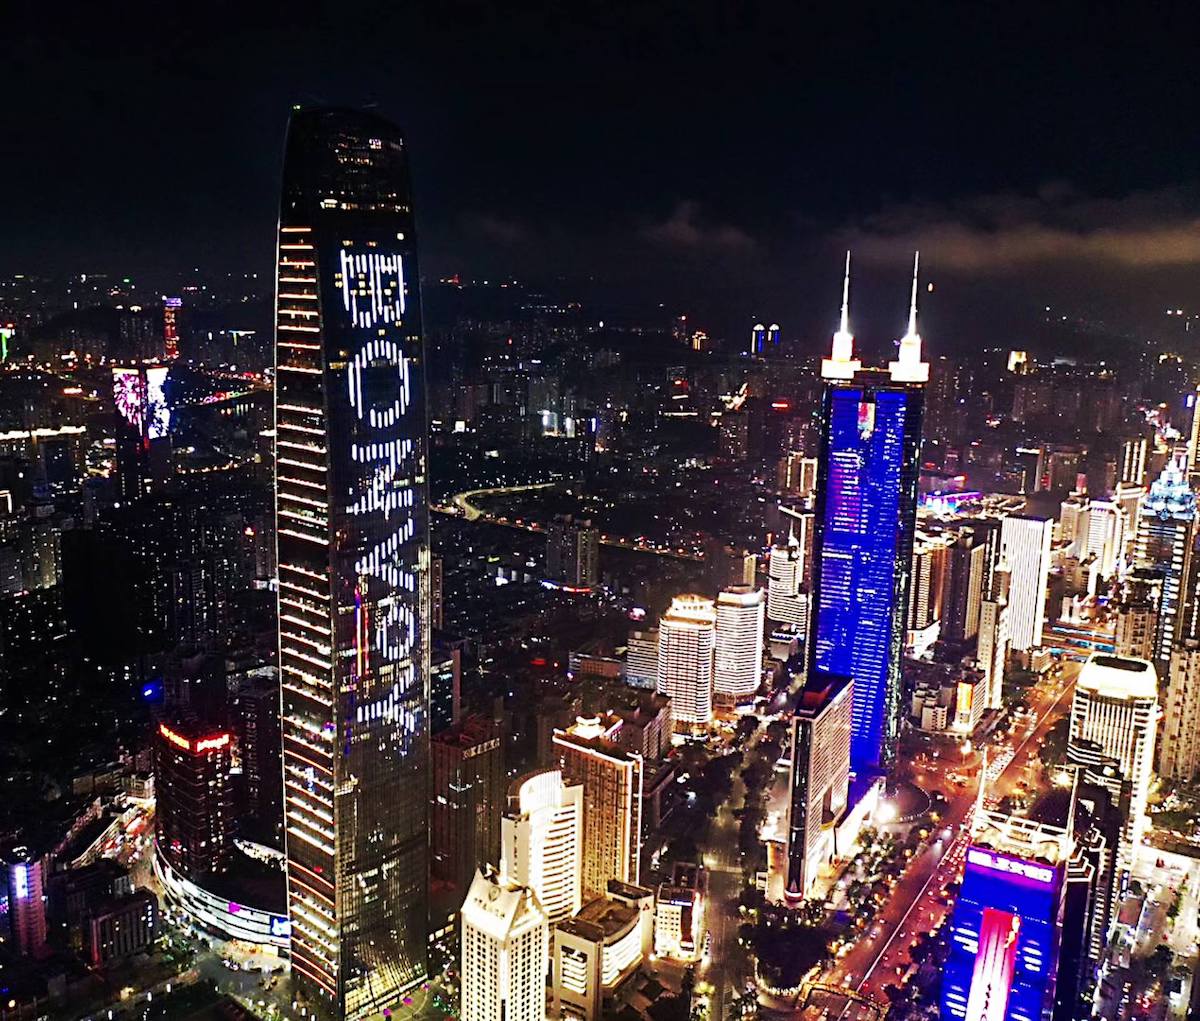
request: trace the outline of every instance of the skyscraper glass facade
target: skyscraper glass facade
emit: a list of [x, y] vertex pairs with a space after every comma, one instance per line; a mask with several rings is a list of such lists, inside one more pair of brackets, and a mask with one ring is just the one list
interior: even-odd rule
[[1058, 927], [1062, 898], [1062, 873], [1058, 867], [999, 853], [984, 847], [968, 847], [961, 890], [957, 898], [951, 924], [951, 952], [944, 971], [940, 1017], [978, 1021], [1040, 1021], [1048, 995], [1053, 991], [1059, 942]]
[[426, 975], [427, 802], [429, 674], [429, 556], [423, 352], [415, 245], [406, 150], [398, 129], [376, 116], [352, 111], [314, 110], [294, 113], [287, 138], [278, 244], [276, 357], [277, 501], [281, 695], [289, 912], [292, 922], [292, 969], [308, 1001], [332, 1017], [358, 1018], [394, 1005], [401, 992]]
[[917, 480], [923, 396], [919, 387], [868, 383], [828, 385], [825, 395], [814, 536], [813, 606], [809, 669], [854, 679], [851, 766], [859, 773], [886, 765], [894, 754], [900, 716], [900, 663], [905, 634], [917, 497]]

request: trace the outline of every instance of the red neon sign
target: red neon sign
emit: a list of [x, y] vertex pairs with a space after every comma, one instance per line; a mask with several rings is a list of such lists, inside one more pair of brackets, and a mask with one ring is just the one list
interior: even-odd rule
[[981, 922], [978, 952], [968, 998], [966, 1021], [1004, 1021], [1015, 968], [1018, 939], [1020, 928], [1020, 916], [989, 907], [984, 909]]

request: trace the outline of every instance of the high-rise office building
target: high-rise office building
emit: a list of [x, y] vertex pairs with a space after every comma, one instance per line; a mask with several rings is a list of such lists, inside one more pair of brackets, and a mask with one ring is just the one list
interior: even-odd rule
[[793, 716], [792, 729], [792, 760], [789, 782], [787, 861], [785, 895], [789, 903], [796, 904], [807, 898], [822, 866], [828, 864], [834, 855], [833, 828], [848, 804], [853, 694], [851, 681], [845, 678], [813, 677], [806, 686]]
[[631, 629], [628, 635], [624, 677], [628, 683], [638, 687], [655, 688], [657, 684], [659, 645], [659, 633], [657, 629], [641, 630]]
[[976, 663], [982, 671], [986, 705], [988, 709], [1000, 709], [1002, 705], [1002, 688], [1005, 666], [1011, 646], [1008, 600], [1010, 573], [1003, 561], [994, 573], [992, 591], [981, 601], [979, 630], [976, 654]]
[[509, 786], [506, 810], [501, 822], [501, 872], [518, 884], [532, 889], [552, 924], [577, 913], [582, 905], [583, 844], [584, 840], [584, 797], [582, 784], [564, 783], [561, 769], [540, 769], [519, 778]]
[[1124, 876], [1132, 870], [1146, 825], [1145, 815], [1153, 766], [1158, 708], [1156, 668], [1149, 661], [1092, 653], [1076, 680], [1068, 740], [1068, 761], [1085, 769], [1086, 780], [1110, 791], [1112, 802], [1125, 810], [1118, 856], [1119, 868]]
[[1061, 936], [1058, 924], [1063, 904], [1065, 861], [1044, 859], [1045, 844], [1034, 854], [1010, 854], [985, 844], [973, 844], [967, 848], [961, 888], [955, 899], [950, 930], [950, 951], [942, 980], [941, 1017], [974, 1021], [1030, 1021], [1049, 1016], [1052, 1007]]
[[643, 760], [641, 755], [622, 748], [615, 739], [615, 730], [622, 725], [621, 717], [609, 714], [601, 717], [580, 718], [565, 730], [554, 730], [553, 746], [566, 782], [582, 785], [584, 794], [583, 892], [585, 901], [604, 894], [609, 880], [637, 884], [639, 880], [643, 783]]
[[716, 626], [713, 683], [716, 701], [733, 705], [753, 698], [761, 683], [765, 617], [765, 598], [761, 589], [743, 585], [730, 587], [719, 593], [716, 604]]
[[426, 974], [429, 741], [429, 559], [424, 365], [413, 214], [406, 145], [396, 127], [372, 113], [324, 109], [294, 112], [287, 136], [277, 254], [276, 396], [276, 467], [280, 656], [288, 892], [293, 975], [306, 1002], [337, 1018], [356, 1018], [390, 1007]]
[[909, 602], [908, 627], [910, 631], [923, 632], [942, 622], [948, 561], [948, 550], [953, 537], [945, 533], [929, 535], [917, 531], [914, 538]]
[[461, 648], [455, 647], [437, 647], [431, 652], [430, 671], [430, 728], [433, 735], [458, 724], [461, 713]]
[[181, 878], [195, 882], [208, 875], [225, 871], [233, 854], [236, 829], [235, 791], [232, 770], [232, 736], [228, 731], [205, 726], [190, 718], [158, 724], [154, 741], [154, 758], [156, 809], [156, 853]]
[[1054, 524], [1053, 519], [1013, 514], [1003, 519], [1001, 535], [1001, 554], [1009, 571], [1008, 611], [1011, 649], [1023, 652], [1041, 646], [1042, 639]]
[[[786, 542], [773, 544], [768, 556], [767, 616], [773, 623], [791, 625], [805, 632], [808, 626], [809, 614], [809, 596], [804, 590], [805, 561], [804, 556], [803, 531], [806, 523], [811, 523], [811, 516], [804, 516], [797, 522], [794, 518], [790, 526]], [[795, 534], [798, 522], [802, 535]]]
[[548, 577], [572, 588], [593, 588], [599, 584], [599, 529], [595, 528], [590, 520], [575, 519], [570, 515], [560, 515], [555, 517], [547, 529], [546, 562]]
[[8, 926], [13, 945], [19, 957], [42, 958], [50, 952], [47, 942], [46, 859], [32, 853], [26, 847], [15, 847], [5, 852], [2, 857], [6, 882]]
[[1118, 656], [1147, 659], [1155, 659], [1158, 613], [1163, 576], [1156, 569], [1137, 569], [1127, 577], [1125, 587], [1115, 607], [1114, 650]]
[[697, 595], [688, 594], [675, 597], [670, 607], [660, 620], [657, 674], [657, 691], [672, 699], [673, 719], [679, 729], [708, 726], [712, 716], [716, 612], [713, 600]]
[[1186, 783], [1193, 782], [1200, 773], [1200, 642], [1188, 638], [1174, 647], [1169, 661], [1159, 773], [1165, 778]]
[[834, 335], [831, 357], [821, 361], [825, 381], [813, 551], [813, 582], [808, 671], [853, 678], [852, 768], [859, 772], [885, 767], [894, 756], [901, 721], [901, 662], [908, 612], [912, 551], [915, 525], [924, 382], [928, 380], [928, 364], [922, 360], [916, 313], [917, 278], [914, 274], [908, 329], [888, 370], [862, 370], [853, 355], [853, 338], [848, 329], [848, 260], [840, 329]]
[[1142, 503], [1138, 516], [1134, 547], [1134, 563], [1137, 568], [1158, 570], [1162, 577], [1155, 642], [1155, 659], [1168, 662], [1175, 643], [1185, 638], [1200, 638], [1195, 618], [1197, 575], [1200, 570], [1200, 558], [1195, 555], [1197, 499], [1178, 463], [1169, 462], [1152, 484]]
[[[1145, 485], [1149, 440], [1143, 436], [1126, 440], [1122, 446], [1120, 469], [1120, 479], [1122, 483], [1138, 486]], [[1200, 416], [1194, 416], [1193, 425], [1200, 421]]]
[[281, 748], [278, 677], [273, 668], [254, 672], [243, 680], [233, 698], [233, 725], [241, 763], [242, 831], [263, 843], [282, 849], [282, 809]]
[[491, 870], [477, 872], [461, 911], [461, 1021], [546, 1021], [546, 980], [549, 967], [549, 923], [534, 892]]
[[433, 783], [430, 817], [431, 874], [433, 878], [452, 885], [461, 895], [465, 893], [477, 869], [486, 864], [496, 864], [500, 857], [500, 816], [505, 789], [504, 752], [500, 724], [483, 716], [468, 716], [459, 724], [437, 733], [431, 740], [431, 752]]
[[960, 647], [966, 646], [978, 637], [983, 599], [987, 593], [988, 583], [987, 545], [983, 537], [969, 527], [964, 527], [957, 532], [947, 553], [946, 583], [943, 598], [941, 638], [944, 642]]

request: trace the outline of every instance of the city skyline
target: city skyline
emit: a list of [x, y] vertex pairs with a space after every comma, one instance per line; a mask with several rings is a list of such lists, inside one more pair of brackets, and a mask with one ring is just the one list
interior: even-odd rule
[[[143, 168], [133, 175], [102, 165], [66, 186], [72, 201], [48, 208], [60, 171], [34, 147], [0, 165], [5, 217], [17, 245], [0, 257], [0, 272], [98, 271], [97, 262], [141, 275], [165, 265], [187, 270], [198, 262], [236, 272], [269, 273], [270, 193], [279, 164], [266, 138], [283, 142], [285, 108], [297, 102], [375, 104], [419, 142], [414, 168], [430, 274], [545, 281], [565, 276], [577, 290], [698, 315], [726, 337], [757, 321], [780, 322], [790, 338], [820, 337], [824, 319], [800, 280], [822, 294], [835, 254], [850, 244], [886, 277], [914, 245], [924, 248], [937, 290], [926, 312], [950, 351], [966, 330], [1036, 334], [1044, 306], [1087, 319], [1097, 332], [1134, 326], [1173, 336], [1161, 310], [1182, 306], [1200, 254], [1184, 226], [1200, 214], [1182, 102], [1160, 103], [1159, 96], [1193, 93], [1166, 16], [1100, 28], [1130, 69], [1119, 81], [1104, 72], [1106, 44], [1059, 46], [1075, 26], [1070, 14], [1039, 12], [1037, 33], [1023, 32], [1023, 13], [886, 16], [890, 45], [876, 46], [875, 16], [865, 10], [843, 18], [765, 8], [738, 16], [711, 7], [678, 33], [664, 8], [628, 20], [594, 11], [582, 18], [498, 17], [484, 6], [465, 45], [454, 20], [433, 12], [377, 15], [376, 31], [342, 21], [296, 25], [287, 41], [276, 38], [270, 19], [189, 19], [181, 32], [170, 13], [113, 39], [125, 60], [98, 76], [88, 48], [119, 30], [82, 14], [44, 49], [37, 16], [14, 17], [18, 78], [36, 99], [14, 115], [20, 134], [53, 117], [78, 144], [102, 152], [119, 117], [144, 126], [122, 138], [122, 157]], [[896, 325], [883, 297], [890, 280], [862, 292], [863, 337], [890, 338]], [[711, 116], [726, 135], [703, 161], [686, 157], [708, 133]], [[1066, 82], [1088, 74], [1096, 96], [1080, 110]], [[185, 230], [188, 253], [150, 225], [162, 220]], [[179, 114], [205, 119], [202, 133], [173, 131]], [[1019, 45], [1030, 49], [1018, 74], [1000, 54]], [[159, 152], [177, 153], [170, 178], [153, 172]], [[604, 157], [596, 139], [612, 136], [624, 160]], [[77, 76], [85, 104], [59, 101]], [[514, 72], [505, 45], [534, 57]], [[196, 75], [210, 65], [223, 71], [201, 89]], [[91, 217], [56, 220], [76, 204], [90, 209]], [[139, 204], [162, 212], [145, 223], [131, 213]], [[791, 32], [801, 41], [793, 53], [773, 40]], [[574, 117], [571, 106], [587, 102], [589, 117]], [[553, 162], [538, 158], [541, 144], [556, 152]], [[56, 87], [37, 88], [52, 72]]]
[[14, 16], [14, 78], [34, 89], [12, 112], [19, 159], [0, 161], [0, 215], [13, 237], [0, 256], [0, 996], [4, 1017], [125, 1021], [243, 1017], [269, 1021], [1184, 1021], [1200, 1014], [1200, 351], [1200, 314], [1183, 298], [1200, 263], [1200, 185], [1189, 179], [1185, 32], [1162, 10], [1131, 27], [1093, 10], [1080, 31], [1067, 10], [809, 10], [779, 6], [495, 7], [255, 11], [66, 16], [51, 34], [32, 11]]

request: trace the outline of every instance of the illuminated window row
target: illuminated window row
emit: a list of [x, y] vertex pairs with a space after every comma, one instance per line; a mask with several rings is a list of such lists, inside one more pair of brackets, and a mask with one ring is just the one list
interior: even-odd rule
[[[280, 618], [291, 623], [326, 636], [330, 636], [331, 632], [329, 627], [322, 623], [318, 623], [288, 614], [282, 614]], [[303, 612], [310, 613], [324, 619], [321, 610], [298, 602], [294, 600], [288, 600], [281, 597], [280, 603]], [[287, 632], [292, 633], [290, 627]]]
[[277, 423], [277, 430], [285, 430], [293, 432], [297, 432], [324, 437], [328, 433], [326, 429], [297, 424], [290, 422], [281, 421]]
[[280, 587], [284, 587], [303, 594], [317, 600], [327, 603], [331, 597], [327, 591], [309, 588], [290, 581], [284, 581], [282, 578], [279, 583]]
[[280, 529], [277, 534], [284, 535], [326, 547], [330, 544], [327, 539], [321, 538], [289, 529]]
[[337, 995], [331, 971], [325, 971], [296, 957], [296, 948], [300, 945], [300, 941], [293, 938], [293, 950], [292, 967], [319, 984], [332, 996]]
[[277, 367], [277, 371], [293, 372], [308, 375], [322, 375], [322, 369], [305, 366], [281, 363]]
[[328, 579], [326, 574], [322, 572], [313, 571], [300, 565], [284, 563], [280, 565], [281, 572], [285, 571], [294, 573], [304, 577], [319, 581], [322, 585], [327, 584]]
[[[300, 442], [296, 440], [277, 440], [276, 447], [282, 447], [286, 450], [293, 450], [322, 457], [327, 454], [327, 448], [318, 442], [314, 441], [308, 441]], [[322, 430], [320, 435], [324, 435]]]
[[[285, 673], [298, 677], [307, 683], [317, 688], [319, 693], [326, 693], [331, 686], [332, 682], [331, 676], [327, 673], [323, 676], [309, 673], [292, 663], [283, 663], [282, 668]], [[281, 645], [281, 656], [289, 652], [285, 645]], [[284, 637], [286, 638], [288, 634], [285, 630]]]
[[310, 835], [306, 832], [289, 825], [287, 831], [289, 835], [301, 840], [316, 848], [331, 857], [334, 857], [334, 848], [331, 844], [325, 843]]
[[315, 945], [330, 955], [337, 955], [336, 942], [332, 937], [334, 933], [330, 932], [317, 913], [307, 910], [307, 906], [298, 900], [292, 904], [293, 927], [295, 931], [297, 921], [306, 922], [312, 926], [312, 930], [307, 930], [303, 924], [299, 926], [304, 935], [309, 939], [310, 948]]
[[285, 500], [302, 506], [306, 506], [328, 511], [328, 503], [323, 500], [315, 500], [295, 494], [280, 492], [278, 495], [281, 501]]
[[[299, 461], [293, 458], [277, 458], [278, 464], [322, 474], [326, 471], [326, 466], [322, 464], [316, 464], [309, 462]], [[305, 480], [299, 479], [285, 473], [280, 475], [280, 481], [288, 483], [303, 484]]]
[[324, 409], [318, 406], [312, 406], [281, 403], [277, 405], [277, 410], [294, 412], [322, 417], [324, 417]]

